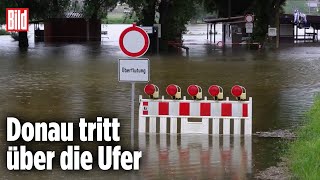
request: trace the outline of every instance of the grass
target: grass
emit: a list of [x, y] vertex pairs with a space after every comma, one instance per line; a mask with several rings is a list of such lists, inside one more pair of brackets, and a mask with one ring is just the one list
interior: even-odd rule
[[0, 29], [0, 35], [9, 35], [11, 34], [5, 31], [7, 30], [2, 29]]
[[111, 14], [110, 12], [106, 18], [102, 19], [102, 23], [107, 24], [132, 24], [133, 22], [137, 22], [137, 18], [134, 16], [131, 18], [127, 17], [127, 19], [125, 14], [117, 13]]
[[309, 13], [309, 9], [307, 3], [307, 1], [305, 0], [287, 0], [285, 5], [284, 8], [285, 13], [292, 14], [295, 12], [293, 11], [297, 9], [301, 12], [307, 14], [315, 15], [319, 15], [320, 14], [319, 11], [314, 11], [314, 10]]
[[315, 99], [315, 100], [313, 105], [307, 114], [305, 121], [305, 125], [298, 130], [297, 134], [298, 138], [293, 142], [289, 146], [288, 156], [289, 162], [289, 167], [294, 176], [299, 179], [318, 180], [320, 177], [320, 94]]

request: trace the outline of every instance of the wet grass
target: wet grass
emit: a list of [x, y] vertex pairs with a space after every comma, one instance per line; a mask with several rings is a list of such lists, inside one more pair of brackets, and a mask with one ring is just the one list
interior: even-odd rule
[[320, 94], [315, 99], [314, 104], [306, 115], [304, 126], [300, 128], [297, 132], [298, 138], [293, 142], [289, 146], [288, 157], [289, 163], [289, 167], [294, 176], [299, 179], [319, 179], [320, 175]]
[[132, 24], [132, 23], [137, 21], [137, 19], [134, 15], [133, 17], [127, 16], [123, 14], [109, 14], [108, 17], [102, 19], [102, 23], [109, 24]]
[[11, 34], [5, 31], [7, 30], [4, 29], [0, 29], [0, 35], [8, 35]]

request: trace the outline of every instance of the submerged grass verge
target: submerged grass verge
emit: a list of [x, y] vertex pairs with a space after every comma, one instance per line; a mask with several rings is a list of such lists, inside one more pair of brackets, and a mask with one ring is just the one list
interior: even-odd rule
[[4, 29], [0, 29], [0, 35], [8, 35], [11, 34], [5, 31], [7, 30]]
[[320, 179], [320, 94], [315, 99], [314, 104], [306, 115], [305, 118], [304, 126], [300, 128], [297, 132], [297, 139], [289, 145], [288, 156], [289, 164], [288, 164], [293, 176], [299, 179]]

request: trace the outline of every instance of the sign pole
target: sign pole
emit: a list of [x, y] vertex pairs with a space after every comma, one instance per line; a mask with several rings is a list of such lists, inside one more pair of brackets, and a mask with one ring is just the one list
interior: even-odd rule
[[131, 138], [132, 146], [134, 146], [133, 141], [134, 143], [134, 108], [135, 92], [135, 82], [130, 83], [132, 84], [131, 95]]

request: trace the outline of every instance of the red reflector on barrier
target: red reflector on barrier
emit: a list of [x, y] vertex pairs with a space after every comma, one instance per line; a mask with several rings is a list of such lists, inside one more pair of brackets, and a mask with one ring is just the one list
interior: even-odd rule
[[190, 114], [190, 103], [180, 103], [179, 106], [179, 115], [182, 116], [189, 116]]
[[210, 86], [208, 91], [210, 95], [214, 97], [215, 97], [216, 95], [217, 97], [220, 92], [220, 90], [218, 86], [214, 85]]
[[242, 87], [238, 85], [236, 85], [232, 87], [231, 91], [232, 95], [236, 97], [240, 97], [243, 92], [242, 91]]
[[169, 103], [167, 102], [159, 102], [159, 115], [169, 115]]
[[210, 116], [211, 114], [211, 104], [209, 103], [201, 103], [200, 106], [200, 116]]
[[195, 85], [190, 85], [187, 90], [188, 94], [191, 96], [196, 96], [199, 92], [199, 90], [197, 86]]
[[242, 107], [242, 116], [244, 117], [248, 117], [248, 104], [243, 104]]
[[148, 95], [152, 95], [155, 91], [156, 90], [153, 84], [147, 84], [144, 89], [144, 92]]
[[222, 103], [221, 106], [221, 116], [232, 116], [232, 104], [230, 103]]
[[167, 94], [171, 96], [175, 96], [177, 94], [178, 90], [179, 89], [175, 86], [177, 85], [172, 84], [168, 86], [166, 90]]

